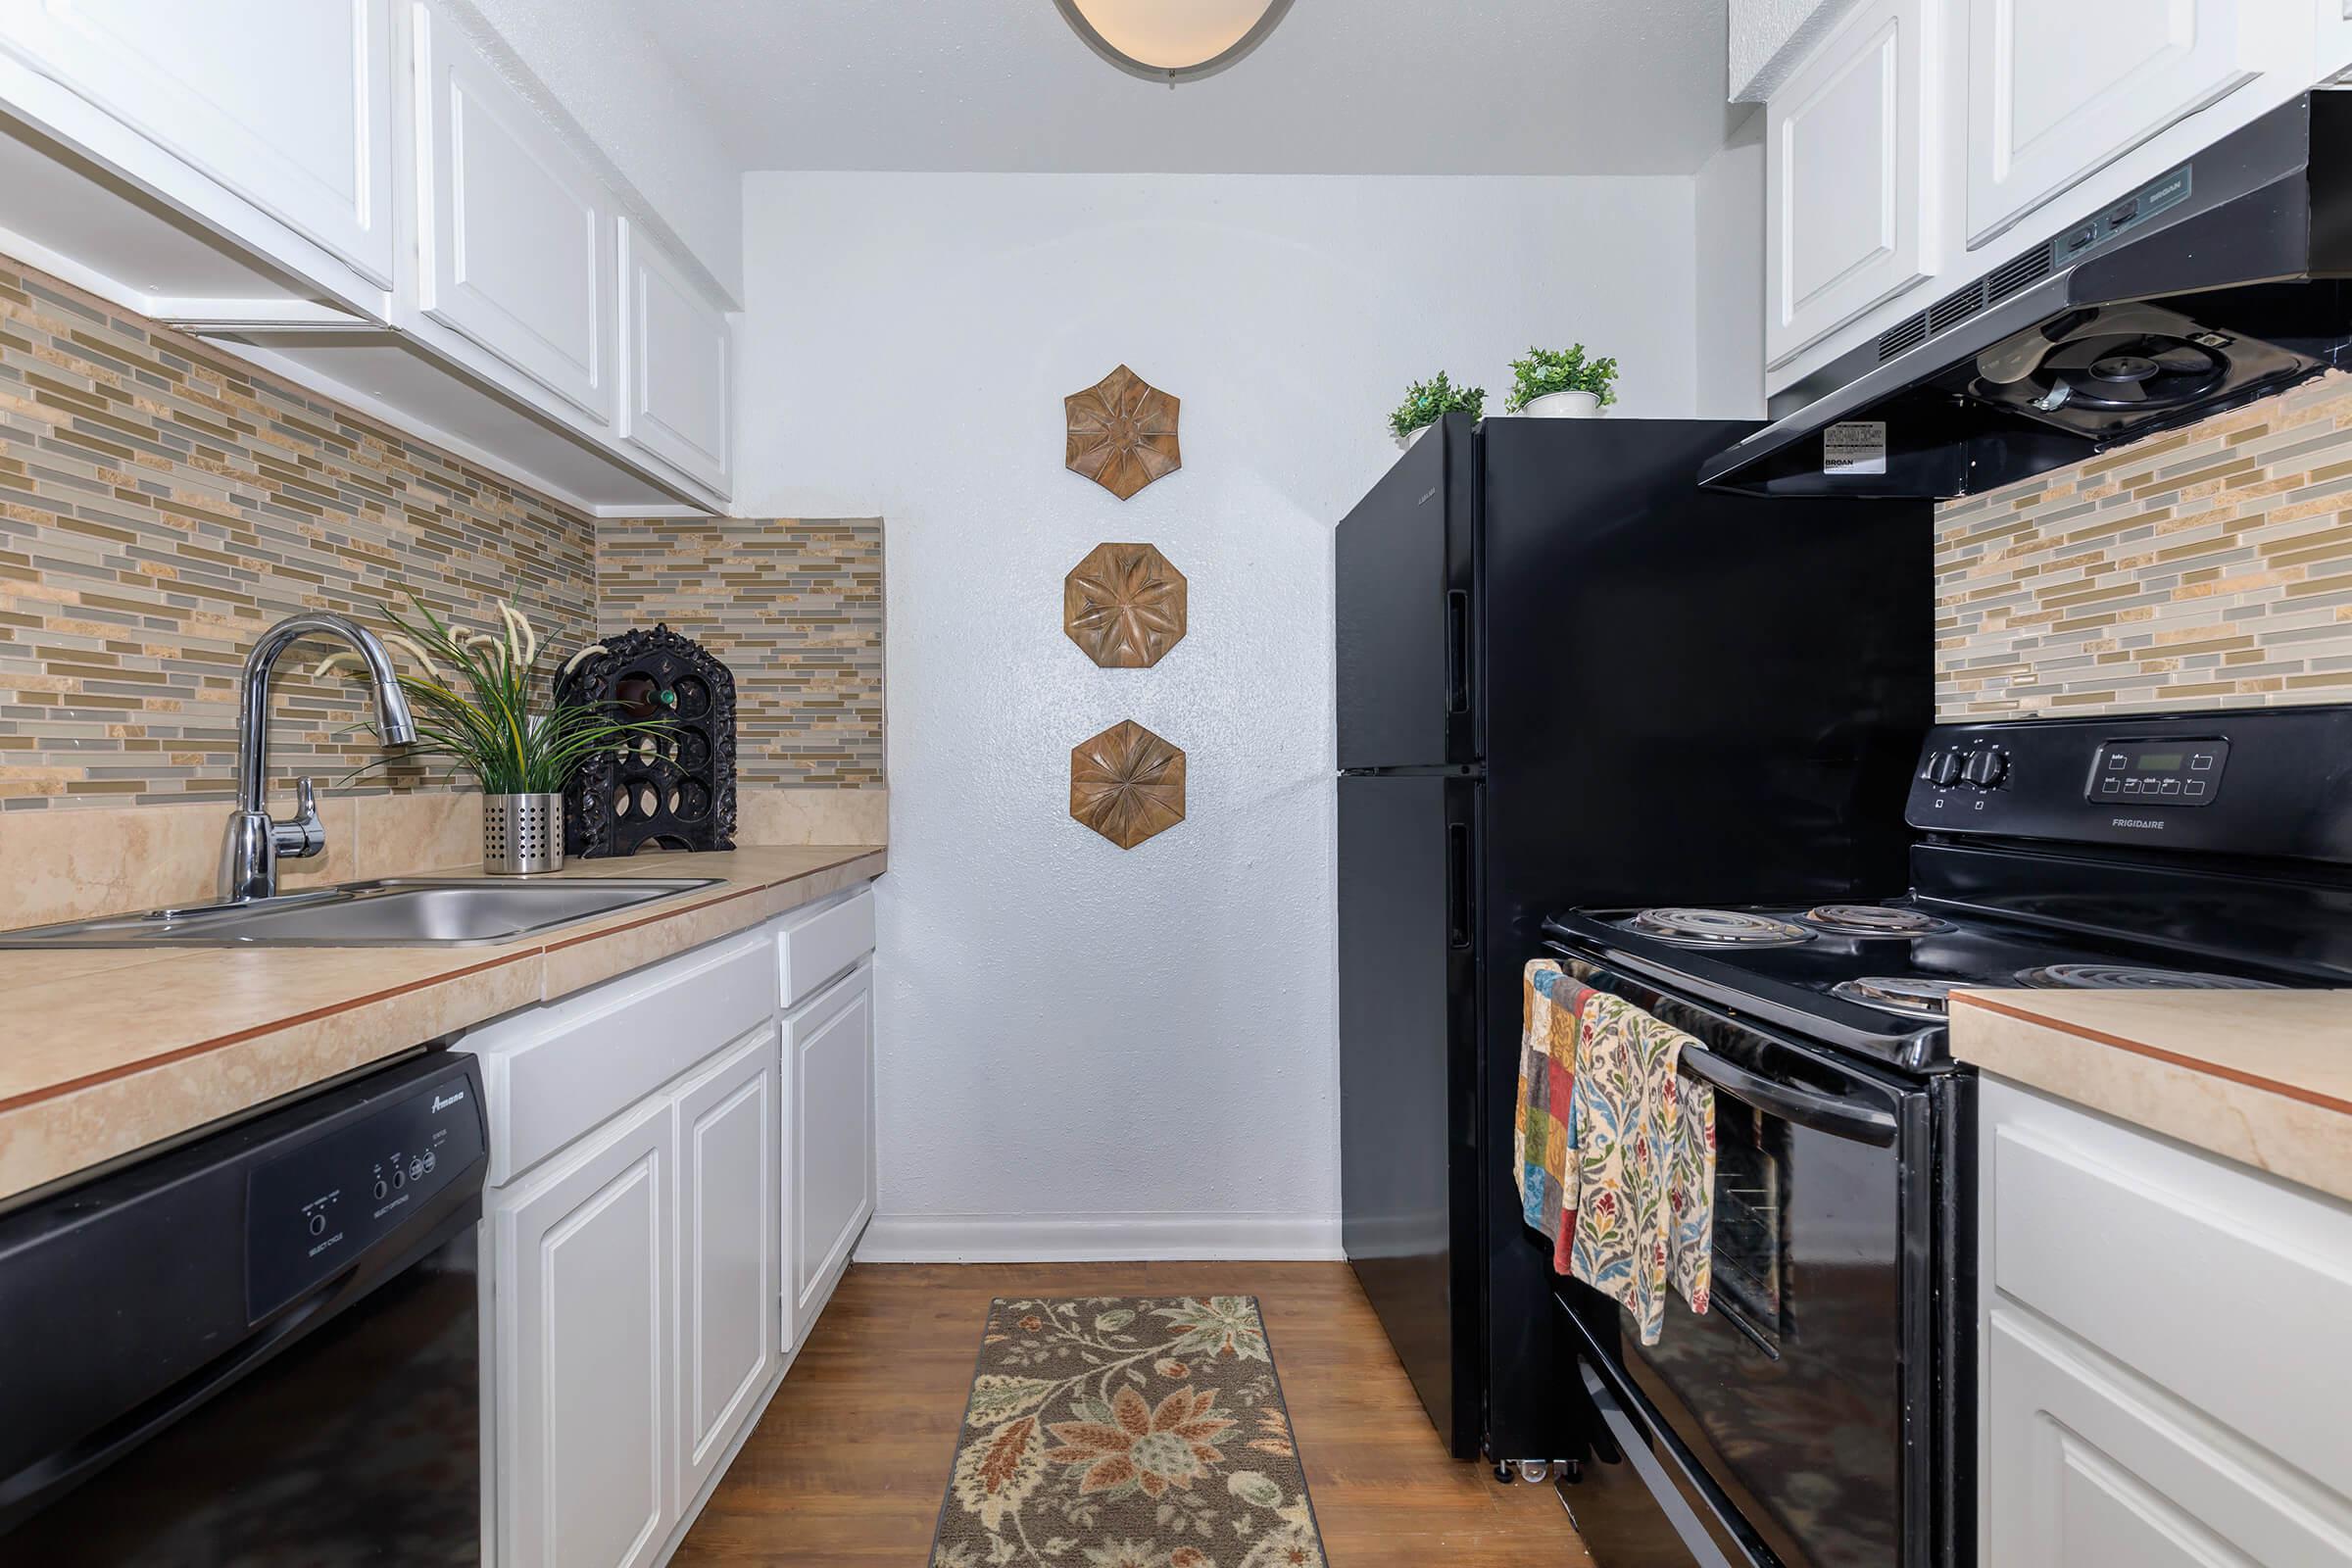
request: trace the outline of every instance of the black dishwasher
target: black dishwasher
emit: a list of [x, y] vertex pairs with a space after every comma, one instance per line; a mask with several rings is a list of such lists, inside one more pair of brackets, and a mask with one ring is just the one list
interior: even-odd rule
[[0, 1215], [0, 1561], [141, 1568], [477, 1564], [482, 1556], [477, 1235], [487, 1145], [474, 1058], [434, 1051], [402, 1061]]

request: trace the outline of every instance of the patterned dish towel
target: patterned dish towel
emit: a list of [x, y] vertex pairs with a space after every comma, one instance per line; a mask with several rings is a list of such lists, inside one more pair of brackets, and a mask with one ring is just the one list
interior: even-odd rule
[[1523, 971], [1523, 1028], [1514, 1130], [1514, 1168], [1523, 1201], [1525, 1223], [1554, 1243], [1553, 1268], [1564, 1273], [1568, 1267], [1576, 1212], [1570, 1194], [1573, 1150], [1569, 1120], [1582, 1005], [1597, 993], [1569, 978], [1555, 961], [1534, 960]]
[[[1529, 1208], [1529, 1223], [1553, 1240], [1552, 1266], [1624, 1304], [1645, 1346], [1657, 1344], [1670, 1283], [1694, 1312], [1705, 1312], [1715, 1261], [1715, 1090], [1676, 1074], [1689, 1036], [1619, 998], [1576, 984], [1554, 967], [1529, 963], [1527, 1028], [1519, 1045], [1519, 1099], [1522, 1102], [1519, 1189]], [[1548, 1105], [1563, 1078], [1569, 1091], [1565, 1124], [1538, 1116], [1529, 1079], [1540, 1080]], [[1558, 1186], [1557, 1219], [1545, 1200]], [[1559, 1171], [1554, 1179], [1554, 1144], [1559, 1148]]]

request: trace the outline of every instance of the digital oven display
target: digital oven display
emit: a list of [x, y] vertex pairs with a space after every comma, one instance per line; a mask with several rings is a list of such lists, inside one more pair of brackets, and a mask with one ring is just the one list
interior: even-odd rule
[[2095, 753], [2085, 790], [2086, 800], [2101, 806], [2137, 805], [2152, 800], [2164, 806], [2200, 807], [2212, 804], [2217, 798], [2230, 746], [2226, 739], [2199, 739], [2172, 742], [2164, 749], [2151, 749], [2143, 743], [2117, 741], [2102, 742]]

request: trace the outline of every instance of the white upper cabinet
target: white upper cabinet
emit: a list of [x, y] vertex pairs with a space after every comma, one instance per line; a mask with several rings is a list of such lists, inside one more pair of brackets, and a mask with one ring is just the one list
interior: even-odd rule
[[425, 317], [463, 335], [600, 423], [611, 423], [613, 406], [614, 204], [594, 171], [561, 139], [534, 108], [454, 30], [431, 24], [429, 11], [418, 7], [415, 33], [421, 126], [417, 192], [422, 260], [418, 306]]
[[388, 0], [247, 0], [228, 8], [180, 0], [15, 0], [0, 24], [0, 42], [28, 64], [338, 258], [377, 286], [390, 286], [394, 268], [393, 133], [394, 69]]
[[626, 440], [723, 495], [729, 495], [733, 330], [729, 316], [712, 304], [662, 248], [625, 218], [619, 222], [620, 328], [622, 379], [620, 435]]
[[1937, 184], [1927, 136], [1939, 81], [1940, 0], [1874, 0], [1854, 13], [1775, 95], [1767, 109], [1767, 364], [1778, 367], [1834, 329], [1938, 270]]
[[1966, 223], [1971, 247], [1990, 239], [2054, 197], [2175, 123], [2252, 79], [2260, 68], [2268, 21], [2254, 14], [2279, 9], [2278, 0], [1969, 0], [1969, 151]]

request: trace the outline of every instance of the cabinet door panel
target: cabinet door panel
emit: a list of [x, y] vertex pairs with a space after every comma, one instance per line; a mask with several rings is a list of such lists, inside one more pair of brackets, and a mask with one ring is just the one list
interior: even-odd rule
[[1971, 0], [1969, 82], [1970, 152], [1967, 220], [1971, 247], [1992, 238], [2046, 202], [2186, 116], [2253, 78], [2241, 58], [2237, 10], [2242, 0]]
[[2031, 1315], [2003, 1304], [1987, 1318], [1986, 1520], [1983, 1561], [2010, 1568], [2250, 1568], [2259, 1563], [2352, 1563], [2352, 1507], [2261, 1449]]
[[1934, 170], [1924, 140], [1931, 115], [1939, 0], [1879, 0], [1862, 8], [1798, 70], [1767, 108], [1767, 359], [1777, 367], [1824, 335], [1937, 270]]
[[614, 221], [610, 198], [596, 175], [463, 38], [419, 16], [417, 54], [431, 84], [422, 186], [423, 227], [431, 237], [421, 289], [424, 314], [479, 345], [601, 423], [612, 421], [613, 381], [610, 347]]
[[732, 328], [726, 314], [710, 304], [667, 256], [624, 219], [619, 221], [620, 338], [624, 363], [620, 434], [639, 447], [725, 495], [730, 473]]
[[669, 1232], [674, 1145], [670, 1106], [663, 1101], [635, 1113], [540, 1176], [494, 1216], [499, 1232], [497, 1282], [501, 1299], [500, 1492], [506, 1563], [514, 1568], [632, 1568], [651, 1561], [673, 1524]]
[[233, 192], [339, 257], [379, 286], [392, 283], [392, 89], [389, 0], [246, 0], [229, 11], [180, 0], [42, 0], [11, 6], [1, 44]]
[[778, 1056], [776, 1029], [770, 1022], [753, 1030], [679, 1093], [676, 1103], [679, 1180], [679, 1497], [694, 1496], [747, 1418], [778, 1353], [775, 1302], [782, 1289], [777, 1209]]
[[854, 1245], [874, 1204], [873, 1087], [871, 969], [862, 965], [813, 1001], [788, 1023], [796, 1127], [792, 1152], [796, 1200], [794, 1288], [804, 1335], [817, 1296]]

